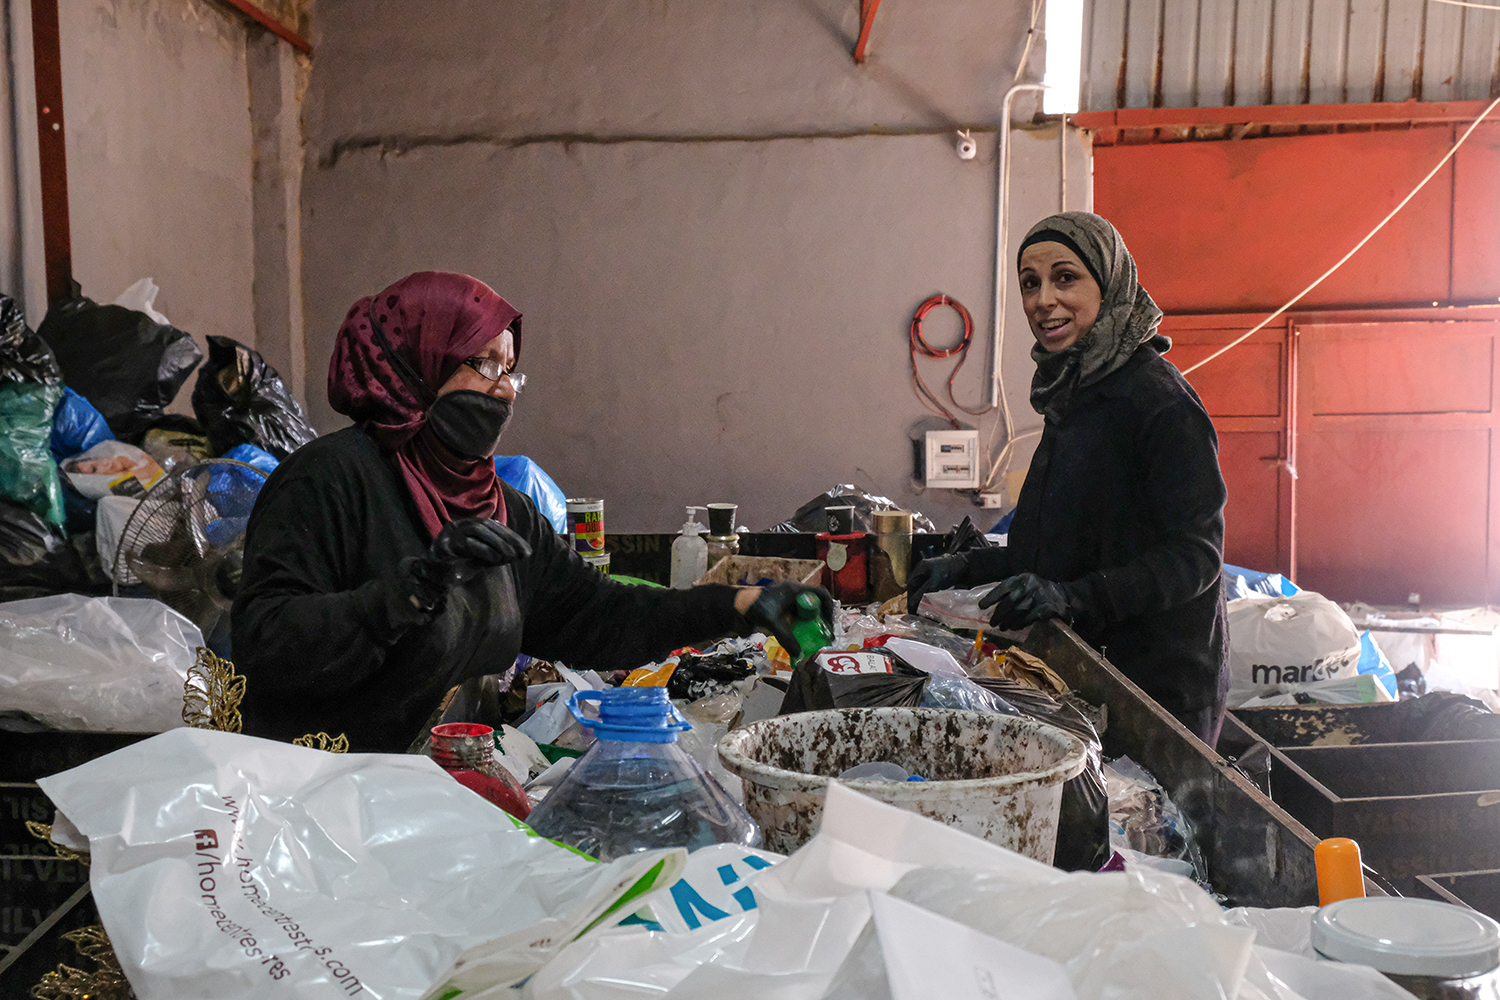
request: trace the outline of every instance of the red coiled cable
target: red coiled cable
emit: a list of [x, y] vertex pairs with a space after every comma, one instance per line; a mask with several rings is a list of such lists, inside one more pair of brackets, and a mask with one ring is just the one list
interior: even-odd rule
[[[977, 410], [968, 408], [957, 402], [953, 392], [954, 380], [966, 361], [973, 334], [973, 321], [970, 313], [960, 302], [942, 294], [929, 297], [920, 304], [912, 319], [909, 332], [913, 385], [919, 399], [928, 410], [947, 419], [955, 430], [961, 426], [955, 415], [928, 386], [921, 376], [918, 367], [918, 357], [941, 359], [957, 355], [959, 359], [947, 381], [947, 395], [953, 407], [972, 416], [982, 416], [994, 407], [986, 406]], [[958, 313], [963, 323], [963, 334], [958, 343], [946, 349], [933, 348], [922, 336], [921, 325], [927, 314], [939, 306], [950, 306]]]

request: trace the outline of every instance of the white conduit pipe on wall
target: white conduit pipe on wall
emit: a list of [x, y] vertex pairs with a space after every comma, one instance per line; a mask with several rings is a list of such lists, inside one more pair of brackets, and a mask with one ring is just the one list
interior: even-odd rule
[[1005, 413], [1008, 437], [1012, 433], [1008, 409], [1004, 404], [1001, 343], [1007, 286], [1005, 277], [1008, 252], [1009, 192], [1009, 138], [1013, 100], [1020, 92], [1044, 90], [1040, 83], [1016, 84], [1008, 90], [1003, 99], [997, 172], [996, 277], [994, 293], [992, 339], [993, 375], [991, 382], [989, 404], [1001, 406]]
[[992, 328], [992, 377], [990, 382], [988, 404], [1001, 410], [1006, 442], [1000, 456], [986, 473], [984, 489], [987, 493], [1002, 485], [994, 481], [997, 474], [1004, 468], [1015, 439], [1014, 424], [1003, 386], [1003, 320], [1007, 303], [1007, 278], [1009, 203], [1009, 136], [1013, 101], [1019, 93], [1045, 90], [1039, 82], [1013, 85], [1005, 94], [1002, 104], [1002, 119], [1000, 129], [997, 171], [997, 214], [995, 248], [995, 279]]

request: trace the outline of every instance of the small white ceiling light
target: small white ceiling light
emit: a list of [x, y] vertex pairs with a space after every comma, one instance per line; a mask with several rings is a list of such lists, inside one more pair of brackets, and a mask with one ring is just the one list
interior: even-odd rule
[[1046, 62], [1044, 77], [1043, 114], [1070, 114], [1079, 111], [1083, 38], [1083, 0], [1046, 0], [1045, 24]]

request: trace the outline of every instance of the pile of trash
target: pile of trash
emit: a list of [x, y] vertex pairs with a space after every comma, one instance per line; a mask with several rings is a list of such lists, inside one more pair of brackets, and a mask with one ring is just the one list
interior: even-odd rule
[[[1138, 858], [1154, 852], [1151, 846], [1116, 844], [1111, 831], [1111, 805], [1115, 795], [1103, 755], [1103, 710], [1078, 698], [1046, 664], [1018, 647], [968, 638], [922, 617], [900, 613], [881, 614], [871, 609], [838, 609], [827, 646], [794, 667], [776, 640], [760, 634], [723, 640], [705, 649], [680, 649], [660, 663], [604, 674], [521, 657], [510, 674], [476, 679], [454, 690], [429, 724], [481, 723], [494, 729], [495, 758], [539, 810], [580, 760], [597, 748], [596, 721], [587, 707], [614, 692], [659, 688], [683, 724], [672, 734], [671, 743], [696, 765], [689, 781], [708, 780], [739, 806], [745, 804], [745, 782], [725, 768], [719, 747], [726, 734], [765, 720], [806, 712], [851, 708], [950, 710], [1005, 717], [1057, 728], [1079, 741], [1082, 766], [1061, 785], [1056, 841], [1046, 858], [1064, 870], [1097, 871], [1124, 845], [1127, 857]], [[925, 773], [915, 755], [900, 759], [852, 761], [850, 767], [825, 772], [829, 778], [916, 781], [986, 776]], [[1192, 855], [1182, 836], [1172, 841], [1158, 836], [1156, 854], [1177, 860]], [[548, 835], [582, 847], [562, 829], [544, 829]], [[432, 751], [426, 737], [411, 748], [418, 753]], [[1205, 879], [1200, 860], [1190, 871], [1194, 878]], [[1173, 812], [1178, 828], [1186, 835], [1186, 822]]]
[[[254, 350], [226, 337], [210, 337], [207, 363], [192, 337], [154, 309], [156, 286], [144, 278], [113, 303], [102, 305], [79, 294], [53, 305], [38, 331], [32, 332], [15, 300], [0, 295], [0, 445], [0, 591], [0, 602], [70, 593], [86, 595], [110, 594], [117, 584], [139, 584], [116, 566], [116, 550], [123, 530], [145, 494], [174, 471], [220, 456], [244, 462], [267, 474], [289, 453], [317, 435], [276, 371]], [[195, 418], [165, 412], [195, 369], [199, 375], [192, 396]]]

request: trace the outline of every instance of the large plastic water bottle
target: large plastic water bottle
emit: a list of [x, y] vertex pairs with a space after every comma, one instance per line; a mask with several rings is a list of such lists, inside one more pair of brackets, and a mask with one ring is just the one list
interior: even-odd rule
[[[759, 828], [739, 804], [677, 744], [677, 733], [692, 728], [672, 705], [664, 687], [623, 687], [575, 693], [568, 703], [570, 711], [597, 736], [597, 742], [569, 771], [560, 784], [535, 808], [527, 822], [539, 833], [606, 861], [638, 851], [672, 847], [694, 849], [716, 843], [731, 843], [755, 847], [762, 843]], [[599, 719], [588, 718], [579, 711], [579, 703], [587, 699], [599, 702]]]

